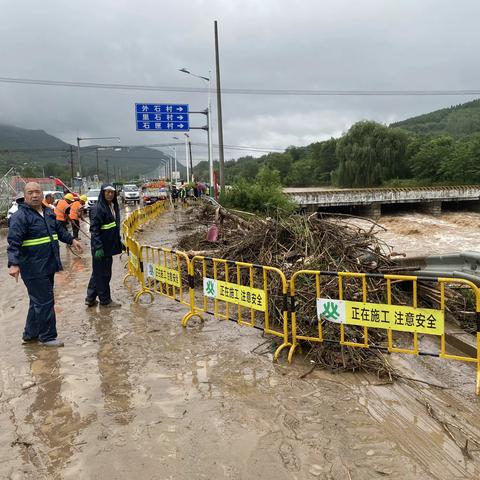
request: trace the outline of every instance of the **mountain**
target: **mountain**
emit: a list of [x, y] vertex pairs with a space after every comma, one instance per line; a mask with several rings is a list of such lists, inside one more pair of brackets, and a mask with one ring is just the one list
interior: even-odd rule
[[[9, 125], [0, 124], [0, 177], [13, 166], [22, 175], [28, 177], [56, 175], [69, 183], [71, 175], [73, 161], [73, 169], [75, 176], [79, 169], [77, 158], [77, 148], [41, 130], [35, 130], [25, 129]], [[97, 154], [98, 156], [98, 171], [101, 178], [105, 178], [108, 165], [109, 179], [129, 180], [143, 175], [152, 176], [158, 175], [158, 168], [171, 158], [160, 150], [144, 147], [124, 147], [120, 150], [104, 149], [93, 146], [82, 146], [80, 153], [82, 176], [90, 176], [97, 173]], [[177, 161], [181, 175], [185, 177], [186, 168]]]
[[480, 98], [473, 101], [438, 110], [391, 124], [390, 127], [397, 127], [414, 133], [423, 134], [450, 134], [456, 137], [460, 137], [480, 132]]
[[70, 146], [68, 144], [42, 130], [31, 130], [3, 124], [0, 124], [0, 149], [16, 149], [39, 148], [66, 148]]

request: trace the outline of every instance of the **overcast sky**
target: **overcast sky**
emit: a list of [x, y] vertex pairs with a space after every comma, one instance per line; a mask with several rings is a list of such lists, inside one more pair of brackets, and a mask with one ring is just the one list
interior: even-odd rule
[[[364, 0], [261, 0], [179, 0], [172, 2], [161, 0], [83, 0], [79, 1], [27, 0], [20, 2], [0, 0], [0, 44], [2, 48], [0, 77], [9, 77], [67, 81], [189, 87], [204, 87], [202, 81], [177, 71], [183, 67], [204, 76], [215, 71], [213, 21], [218, 19], [222, 88], [328, 90], [398, 90], [479, 89], [479, 34], [480, 2], [476, 0]], [[223, 98], [224, 144], [269, 148], [284, 148], [289, 145], [302, 145], [342, 134], [356, 121], [367, 118], [386, 123], [473, 99], [469, 97], [436, 96], [416, 97], [241, 95], [224, 93]], [[31, 129], [42, 129], [70, 143], [76, 143], [76, 137], [120, 136], [122, 145], [132, 145], [174, 142], [172, 134], [135, 131], [134, 102], [169, 103], [188, 103], [191, 110], [205, 109], [207, 102], [207, 93], [115, 90], [26, 85], [0, 83], [0, 122]], [[226, 150], [226, 159], [235, 158], [250, 153], [242, 150]], [[191, 131], [193, 141], [207, 143], [204, 131]], [[192, 115], [191, 125], [201, 126], [205, 122], [201, 116]], [[206, 155], [206, 148], [196, 147], [195, 159]], [[214, 124], [216, 129], [216, 102], [213, 102]], [[219, 141], [215, 129], [213, 142]]]

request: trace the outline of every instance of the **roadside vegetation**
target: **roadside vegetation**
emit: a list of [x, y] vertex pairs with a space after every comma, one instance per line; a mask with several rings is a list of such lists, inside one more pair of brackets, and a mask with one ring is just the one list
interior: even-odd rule
[[220, 202], [224, 207], [242, 210], [269, 215], [281, 216], [291, 214], [297, 207], [283, 194], [279, 171], [271, 168], [267, 166], [263, 166], [259, 171], [252, 182], [242, 178], [238, 180], [227, 190], [220, 197]]
[[[225, 176], [227, 184], [236, 184], [240, 181], [254, 182], [260, 170], [265, 167], [278, 172], [281, 185], [285, 187], [307, 187], [324, 186], [347, 187], [407, 187], [452, 184], [465, 184], [480, 183], [480, 99], [416, 117], [388, 126], [372, 121], [357, 122], [340, 137], [313, 143], [305, 147], [291, 146], [282, 153], [270, 153], [257, 158], [249, 156], [225, 162]], [[200, 178], [208, 178], [208, 164], [202, 161], [194, 170]]]

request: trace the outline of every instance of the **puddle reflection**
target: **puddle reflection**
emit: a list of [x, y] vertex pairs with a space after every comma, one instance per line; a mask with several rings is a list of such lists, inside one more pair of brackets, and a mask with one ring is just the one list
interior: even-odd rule
[[26, 348], [25, 352], [33, 379], [37, 385], [35, 398], [28, 410], [25, 421], [33, 427], [33, 435], [38, 441], [33, 443], [32, 448], [24, 449], [24, 460], [34, 465], [38, 469], [45, 469], [50, 478], [58, 478], [59, 473], [63, 470], [68, 461], [76, 451], [75, 441], [80, 432], [95, 420], [95, 415], [90, 415], [82, 418], [80, 414], [73, 409], [73, 404], [65, 399], [61, 393], [63, 378], [61, 370], [59, 353], [57, 349], [36, 349], [29, 352]]
[[118, 335], [115, 326], [115, 322], [112, 317], [113, 312], [96, 316], [92, 321], [98, 341], [98, 346], [97, 357], [101, 391], [104, 398], [104, 405], [107, 413], [112, 415], [117, 423], [125, 425], [131, 422], [133, 418], [133, 387], [129, 378], [130, 364], [128, 360], [127, 353], [117, 342]]

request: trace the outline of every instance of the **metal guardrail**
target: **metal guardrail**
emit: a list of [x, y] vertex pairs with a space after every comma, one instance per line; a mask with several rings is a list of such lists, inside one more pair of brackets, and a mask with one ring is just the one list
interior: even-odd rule
[[428, 256], [419, 256], [395, 260], [398, 265], [405, 268], [405, 272], [411, 274], [417, 272], [421, 273], [422, 276], [435, 278], [440, 277], [446, 277], [464, 279], [471, 281], [476, 285], [480, 287], [480, 253], [471, 251], [462, 252], [442, 255]]

